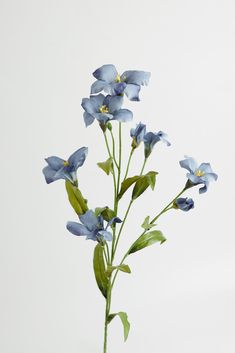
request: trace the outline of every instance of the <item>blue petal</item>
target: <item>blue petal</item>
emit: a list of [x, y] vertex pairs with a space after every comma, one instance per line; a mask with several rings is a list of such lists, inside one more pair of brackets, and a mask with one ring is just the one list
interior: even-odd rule
[[181, 167], [186, 169], [190, 172], [194, 173], [197, 168], [197, 164], [195, 160], [193, 158], [189, 157], [184, 160], [180, 161], [179, 163]]
[[70, 169], [75, 171], [80, 167], [82, 166], [87, 156], [88, 150], [88, 148], [86, 147], [82, 147], [76, 151], [69, 157], [68, 161], [70, 168]]
[[115, 223], [122, 223], [122, 220], [118, 217], [113, 217], [107, 224], [107, 225], [106, 229], [110, 226]]
[[64, 162], [66, 161], [60, 158], [55, 156], [50, 156], [52, 157], [49, 157], [45, 159], [48, 164], [53, 170], [57, 171], [64, 166]]
[[195, 185], [200, 184], [202, 182], [201, 177], [199, 177], [192, 173], [187, 173], [187, 178]]
[[92, 115], [86, 112], [84, 112], [83, 116], [86, 127], [87, 127], [93, 123], [95, 119]]
[[127, 85], [124, 92], [125, 92], [125, 93], [129, 100], [134, 101], [140, 101], [139, 96], [140, 86], [135, 84], [127, 84]]
[[110, 64], [105, 64], [107, 65], [104, 65], [99, 68], [94, 72], [93, 71], [93, 75], [96, 79], [105, 81], [109, 83], [110, 83], [116, 80], [118, 73], [114, 65]]
[[43, 173], [47, 184], [49, 184], [59, 179], [61, 178], [55, 177], [55, 174], [58, 173], [49, 166], [47, 166], [43, 168]]
[[206, 192], [208, 188], [209, 184], [208, 182], [205, 182], [204, 186], [199, 189], [199, 193], [201, 194]]
[[93, 107], [94, 105], [95, 111], [95, 112], [99, 112], [99, 109], [103, 104], [105, 97], [103, 94], [97, 94], [99, 95], [90, 96], [90, 100], [91, 100]]
[[68, 222], [66, 226], [67, 229], [73, 234], [77, 236], [89, 236], [91, 232], [83, 225], [79, 223], [75, 222]]
[[88, 210], [85, 214], [79, 216], [80, 221], [84, 224], [89, 231], [94, 231], [98, 226], [99, 222], [97, 218], [92, 210]]
[[107, 241], [112, 241], [112, 233], [108, 231], [102, 230], [104, 231], [99, 231], [97, 235], [98, 235], [102, 236], [100, 237]]
[[150, 77], [150, 72], [140, 71], [133, 70], [129, 70], [124, 72], [121, 77], [121, 80], [126, 82], [138, 85], [148, 85]]
[[114, 113], [114, 119], [121, 122], [126, 122], [131, 121], [133, 117], [133, 113], [130, 110], [126, 109], [122, 109], [118, 110], [118, 111]]
[[168, 137], [167, 134], [162, 131], [159, 131], [157, 134], [162, 142], [166, 143], [168, 147], [169, 146], [172, 144], [168, 141]]
[[94, 82], [91, 87], [91, 94], [95, 94], [100, 92], [107, 86], [107, 82], [99, 80], [98, 80]]
[[[116, 111], [121, 109], [121, 107], [123, 103], [123, 97], [119, 96], [110, 96], [109, 101], [107, 105], [109, 109], [109, 112], [112, 114]], [[105, 98], [104, 103], [105, 105], [106, 100]]]
[[91, 99], [87, 98], [83, 98], [82, 101], [81, 105], [86, 112], [90, 114], [92, 114], [96, 112], [96, 107], [93, 103]]
[[108, 121], [113, 119], [113, 115], [106, 113], [97, 113], [96, 112], [95, 117], [99, 122], [104, 123], [104, 124], [108, 122]]
[[76, 175], [76, 173], [72, 173], [68, 171], [68, 167], [66, 166], [65, 166], [59, 170], [55, 173], [55, 176], [56, 180], [59, 179], [69, 180], [72, 184], [73, 183], [77, 180]]

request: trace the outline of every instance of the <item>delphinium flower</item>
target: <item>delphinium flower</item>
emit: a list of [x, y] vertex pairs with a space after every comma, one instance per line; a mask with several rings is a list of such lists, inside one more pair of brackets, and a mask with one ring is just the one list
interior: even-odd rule
[[112, 218], [107, 224], [105, 228], [104, 225], [104, 220], [102, 216], [103, 215], [100, 215], [96, 216], [94, 212], [92, 210], [88, 210], [85, 214], [79, 216], [81, 223], [73, 222], [68, 222], [67, 225], [67, 229], [73, 234], [77, 236], [86, 236], [86, 239], [92, 239], [90, 240], [101, 242], [105, 240], [107, 241], [111, 241], [112, 239], [112, 234], [111, 232], [107, 230], [112, 224], [117, 223], [121, 223], [122, 221], [117, 217]]
[[90, 125], [94, 122], [95, 118], [99, 123], [102, 129], [105, 129], [107, 122], [111, 120], [116, 120], [120, 122], [126, 122], [132, 120], [133, 115], [131, 111], [127, 109], [121, 109], [123, 101], [123, 97], [119, 96], [113, 96], [109, 95], [105, 96], [102, 94], [91, 96], [89, 98], [82, 98], [82, 106], [85, 111], [83, 117], [84, 115], [84, 121], [86, 126]]
[[64, 179], [69, 181], [74, 184], [78, 183], [77, 182], [77, 169], [82, 166], [87, 156], [88, 151], [88, 147], [82, 147], [76, 151], [66, 160], [60, 158], [56, 156], [52, 156], [45, 159], [48, 165], [44, 167], [43, 172], [45, 179], [48, 184], [55, 181], [60, 179]]
[[139, 101], [139, 93], [141, 86], [148, 85], [150, 74], [149, 72], [133, 70], [129, 70], [120, 75], [113, 64], [108, 64], [102, 66], [94, 71], [93, 75], [97, 80], [92, 84], [91, 89], [91, 94], [95, 94], [100, 92], [103, 90], [108, 93], [112, 95], [121, 95], [125, 93], [128, 98], [132, 101]]
[[179, 209], [186, 212], [194, 208], [194, 201], [190, 198], [177, 198], [174, 203], [173, 207], [177, 209]]
[[145, 125], [140, 122], [141, 123], [138, 123], [136, 127], [131, 129], [130, 131], [130, 135], [132, 138], [132, 148], [137, 148], [139, 145], [143, 140], [146, 133], [146, 125]]
[[203, 184], [204, 186], [199, 189], [199, 194], [204, 193], [207, 191], [209, 184], [210, 181], [216, 181], [218, 177], [212, 170], [210, 163], [202, 163], [198, 166], [196, 162], [193, 158], [189, 157], [179, 162], [181, 167], [186, 169], [190, 172], [188, 173], [187, 174], [188, 181], [186, 184], [186, 188], [188, 188], [196, 185]]
[[157, 142], [161, 141], [167, 144], [167, 146], [169, 146], [171, 145], [167, 138], [167, 134], [166, 134], [160, 130], [158, 133], [149, 132], [145, 134], [144, 138], [145, 152], [145, 158], [148, 158], [151, 153], [154, 146]]

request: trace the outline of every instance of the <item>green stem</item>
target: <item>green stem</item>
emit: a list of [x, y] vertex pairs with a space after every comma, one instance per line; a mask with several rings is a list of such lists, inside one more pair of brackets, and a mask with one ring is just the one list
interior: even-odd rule
[[111, 291], [112, 290], [111, 286], [111, 282], [109, 281], [108, 289], [107, 294], [106, 302], [105, 315], [104, 332], [104, 340], [103, 353], [107, 353], [107, 346], [108, 328], [108, 320], [110, 307]]
[[119, 231], [115, 245], [114, 250], [113, 258], [114, 258], [117, 248], [120, 237], [121, 234], [124, 226], [126, 222], [127, 217], [128, 215], [133, 202], [133, 200], [131, 200], [126, 211], [124, 218]]
[[113, 159], [115, 164], [117, 168], [118, 170], [119, 168], [119, 166], [116, 160], [115, 147], [115, 142], [112, 130], [109, 130], [111, 135], [112, 142], [113, 152]]
[[[113, 178], [114, 192], [114, 209], [115, 207], [117, 196], [117, 190], [116, 175], [114, 169], [112, 173]], [[107, 149], [109, 157], [112, 158], [112, 155], [110, 150], [108, 141], [107, 137], [106, 132], [102, 133], [104, 134], [105, 142]]]
[[147, 158], [145, 158], [144, 161], [140, 174], [141, 177], [142, 175], [147, 161]]
[[123, 181], [127, 178], [128, 173], [130, 165], [131, 160], [135, 149], [132, 147], [129, 157], [126, 170], [125, 175]]

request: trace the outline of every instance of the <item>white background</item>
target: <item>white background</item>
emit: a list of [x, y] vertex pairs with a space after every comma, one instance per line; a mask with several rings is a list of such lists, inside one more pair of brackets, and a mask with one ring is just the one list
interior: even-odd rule
[[[135, 122], [144, 121], [150, 130], [167, 132], [172, 143], [170, 149], [158, 143], [146, 170], [159, 170], [155, 192], [148, 191], [134, 205], [120, 245], [118, 260], [130, 244], [141, 233], [140, 225], [147, 214], [154, 216], [185, 184], [185, 172], [177, 163], [185, 154], [194, 157], [200, 162], [210, 162], [219, 179], [211, 185], [207, 194], [199, 195], [196, 187], [188, 193], [195, 201], [195, 209], [187, 214], [179, 211], [167, 214], [159, 220], [159, 227], [169, 240], [161, 246], [157, 245], [131, 256], [127, 261], [133, 271], [131, 275], [121, 274], [113, 296], [112, 311], [127, 311], [131, 324], [129, 340], [124, 345], [122, 328], [118, 318], [110, 325], [109, 353], [131, 352], [192, 353], [235, 353], [234, 326], [235, 322], [234, 193], [234, 158], [232, 154], [234, 135], [234, 78], [235, 73], [234, 22], [235, 5], [233, 0], [106, 1], [0, 0], [1, 51], [0, 62], [1, 88], [1, 171], [0, 322], [0, 353], [102, 353], [104, 301], [96, 287], [92, 267], [93, 242], [71, 236], [65, 229], [66, 221], [77, 219], [67, 201], [62, 180], [47, 186], [40, 171], [45, 164], [43, 158], [53, 154], [67, 158], [77, 147], [89, 146], [89, 156], [83, 168], [79, 170], [80, 186], [92, 207], [111, 204], [112, 181], [95, 164], [107, 157], [100, 129], [94, 125], [86, 130], [82, 117], [81, 98], [89, 95], [89, 88], [93, 80], [91, 73], [102, 64], [111, 63], [116, 65], [120, 73], [127, 69], [140, 69], [152, 72], [150, 84], [141, 90], [141, 103], [127, 102], [126, 106], [134, 110]], [[141, 147], [136, 153], [131, 173], [138, 173], [143, 152]], [[129, 128], [134, 124], [126, 124], [125, 129], [125, 152], [130, 147]], [[122, 202], [119, 216], [123, 217], [128, 196]]]

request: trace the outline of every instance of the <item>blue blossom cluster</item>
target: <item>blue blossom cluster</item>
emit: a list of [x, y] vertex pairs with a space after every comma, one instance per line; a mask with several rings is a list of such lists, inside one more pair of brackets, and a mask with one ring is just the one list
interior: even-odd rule
[[[93, 76], [97, 79], [91, 86], [91, 94], [89, 98], [83, 98], [81, 104], [84, 110], [84, 114], [83, 114], [85, 125], [87, 126], [91, 125], [94, 121], [96, 119], [104, 132], [108, 122], [114, 120], [121, 122], [127, 122], [133, 119], [133, 115], [130, 110], [122, 108], [124, 94], [132, 101], [139, 101], [139, 94], [141, 86], [148, 85], [150, 74], [149, 72], [132, 70], [126, 71], [122, 74], [119, 74], [114, 65], [110, 64], [102, 66], [93, 72]], [[107, 95], [100, 94], [103, 90]]]

